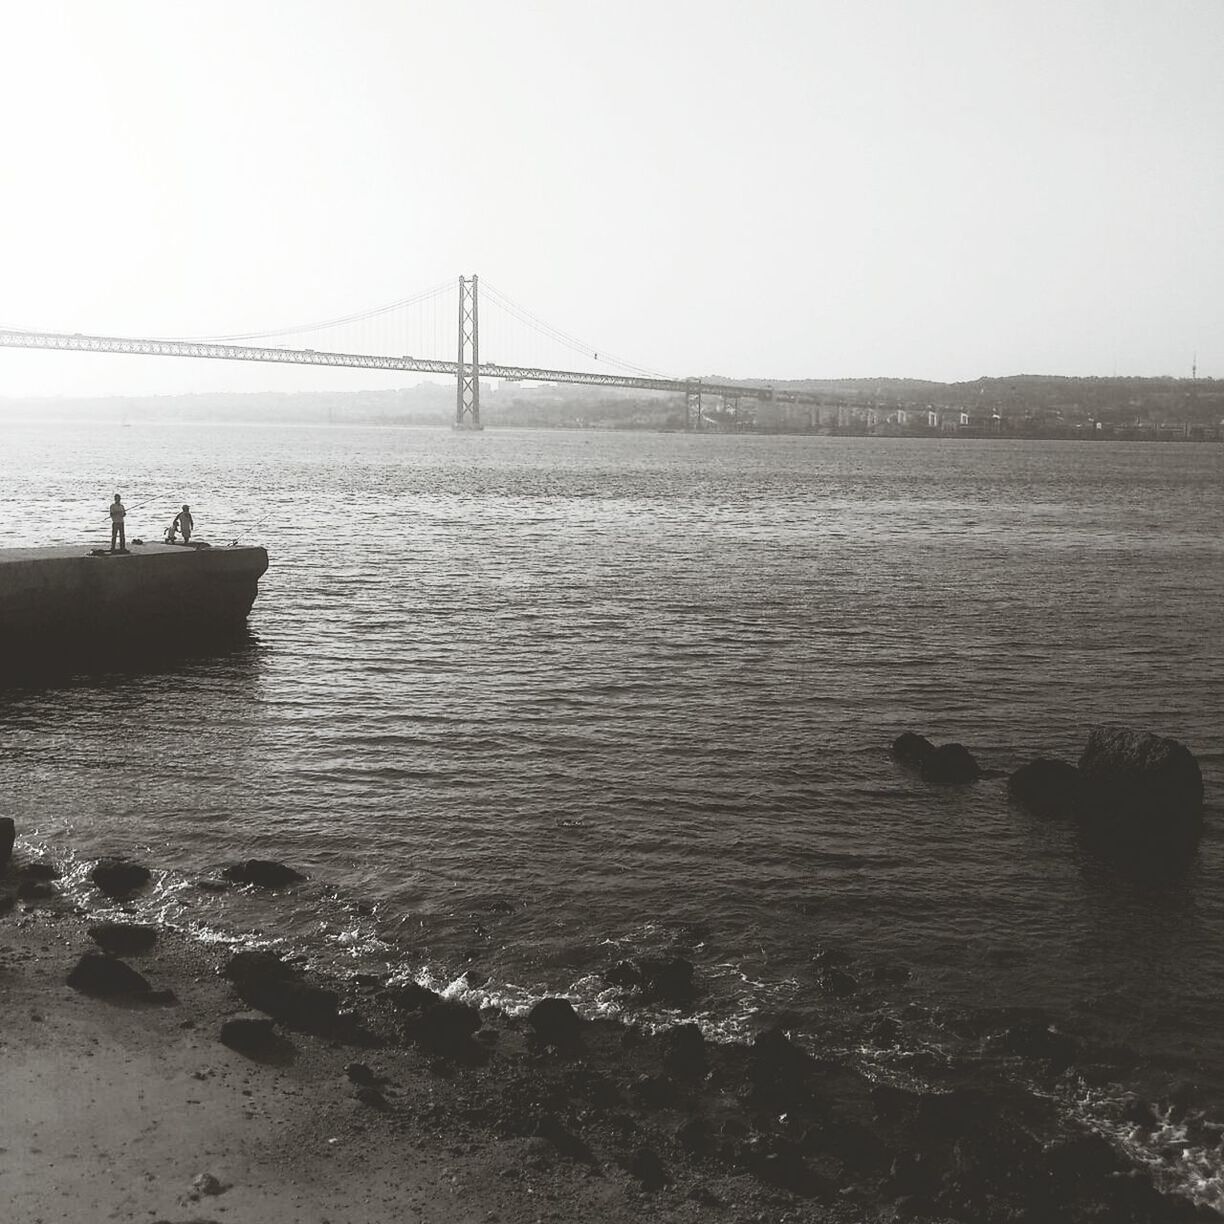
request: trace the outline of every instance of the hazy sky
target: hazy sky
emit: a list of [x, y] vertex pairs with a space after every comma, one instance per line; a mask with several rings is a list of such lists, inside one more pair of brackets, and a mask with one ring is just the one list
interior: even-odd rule
[[[125, 335], [209, 335], [272, 328], [377, 306], [474, 271], [551, 324], [654, 370], [769, 378], [889, 375], [957, 379], [1022, 372], [1187, 375], [1196, 352], [1200, 375], [1224, 376], [1224, 0], [450, 0], [242, 1], [0, 0], [0, 103], [5, 117], [0, 176], [0, 326]], [[405, 376], [0, 350], [0, 395], [401, 385]], [[488, 359], [537, 360], [531, 353], [487, 352]]]

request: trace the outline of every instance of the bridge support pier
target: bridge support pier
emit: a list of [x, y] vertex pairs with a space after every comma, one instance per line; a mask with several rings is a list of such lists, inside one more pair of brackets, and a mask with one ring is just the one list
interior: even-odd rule
[[479, 404], [478, 279], [474, 274], [469, 280], [461, 276], [459, 280], [459, 296], [456, 429], [481, 430]]
[[685, 387], [685, 431], [695, 430], [699, 431], [703, 428], [702, 415], [702, 386], [700, 380], [688, 382]]

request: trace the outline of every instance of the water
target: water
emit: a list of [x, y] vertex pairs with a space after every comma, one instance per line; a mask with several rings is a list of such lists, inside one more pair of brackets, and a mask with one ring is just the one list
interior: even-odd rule
[[[1224, 593], [1224, 449], [1206, 445], [735, 437], [334, 427], [4, 426], [0, 545], [104, 540], [111, 492], [125, 493], [129, 535], [158, 540], [179, 504], [190, 501], [202, 539], [266, 544], [272, 557], [244, 644], [226, 654], [148, 670], [0, 690], [0, 792], [32, 851], [78, 861], [118, 851], [160, 868], [152, 909], [212, 935], [283, 939], [329, 964], [410, 974], [462, 992], [465, 968], [487, 977], [477, 996], [519, 1007], [545, 991], [566, 991], [590, 1011], [619, 1006], [598, 973], [621, 955], [655, 949], [689, 957], [705, 987], [699, 1015], [710, 1033], [736, 1040], [779, 1015], [806, 1041], [850, 1052], [881, 1076], [926, 1078], [981, 1060], [983, 1027], [1032, 1008], [1083, 1043], [1098, 1064], [1046, 1089], [1199, 1198], [1224, 1204], [1218, 1133], [1195, 1123], [1224, 1117], [1223, 659], [1217, 617]], [[1079, 848], [1072, 831], [1009, 807], [1003, 774], [1039, 754], [1076, 759], [1091, 725], [1112, 720], [1180, 738], [1199, 756], [1208, 792], [1208, 833], [1193, 863], [1168, 878], [1136, 879]], [[887, 746], [902, 729], [965, 743], [997, 777], [946, 792], [929, 788], [894, 765]], [[282, 897], [198, 892], [193, 883], [231, 860], [275, 856], [309, 873], [311, 883]], [[1168, 1107], [1168, 1127], [1148, 1138], [1119, 1120], [1132, 1092]], [[821, 961], [832, 954], [862, 986], [848, 998], [829, 993]], [[901, 1024], [895, 1040], [871, 1037], [883, 1015]]]

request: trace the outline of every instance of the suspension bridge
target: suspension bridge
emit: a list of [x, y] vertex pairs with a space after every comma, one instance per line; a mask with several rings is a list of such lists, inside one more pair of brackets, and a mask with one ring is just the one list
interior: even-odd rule
[[[725, 412], [738, 418], [741, 400], [802, 405], [820, 402], [814, 394], [749, 383], [737, 383], [697, 378], [676, 378], [642, 368], [581, 341], [537, 317], [492, 286], [484, 285], [487, 306], [493, 306], [491, 330], [487, 314], [484, 340], [502, 348], [522, 343], [523, 334], [568, 353], [577, 353], [598, 369], [572, 369], [525, 362], [481, 361], [480, 285], [477, 275], [458, 277], [456, 310], [454, 281], [383, 306], [317, 322], [255, 333], [199, 337], [139, 338], [18, 329], [0, 329], [0, 347], [388, 370], [448, 375], [456, 379], [456, 428], [480, 430], [480, 378], [597, 386], [669, 393], [684, 396], [686, 430], [704, 428], [703, 399], [718, 398]], [[447, 313], [458, 322], [454, 361], [438, 355], [442, 345], [456, 341], [442, 321]], [[419, 353], [428, 350], [435, 356], [392, 355], [392, 350], [411, 346]], [[330, 342], [326, 348], [292, 346], [307, 339]]]

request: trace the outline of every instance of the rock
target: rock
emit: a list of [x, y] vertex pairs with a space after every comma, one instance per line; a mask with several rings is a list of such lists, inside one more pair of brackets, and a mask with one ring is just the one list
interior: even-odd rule
[[925, 737], [912, 732], [904, 732], [894, 740], [891, 751], [896, 759], [903, 764], [917, 769], [934, 751], [934, 745]]
[[245, 949], [232, 954], [223, 971], [223, 976], [235, 983], [257, 980], [273, 980], [300, 981], [302, 974], [300, 970], [287, 962], [278, 954], [268, 949]]
[[426, 1008], [412, 1026], [412, 1034], [419, 1043], [429, 1049], [444, 1053], [453, 1052], [467, 1046], [473, 1034], [480, 1028], [482, 1023], [479, 1011], [474, 1007], [452, 999], [441, 999], [436, 1005]]
[[937, 1191], [944, 1170], [930, 1153], [917, 1150], [904, 1150], [897, 1154], [891, 1165], [885, 1185], [889, 1193], [901, 1197], [916, 1196], [929, 1197]]
[[355, 1098], [364, 1105], [384, 1112], [389, 1108], [389, 1104], [385, 1096], [378, 1088], [371, 1085], [360, 1085], [354, 1093]]
[[225, 1192], [229, 1187], [221, 1182], [216, 1176], [207, 1171], [196, 1176], [192, 1182], [192, 1192], [195, 1197], [210, 1196], [216, 1196]]
[[307, 877], [282, 863], [269, 860], [250, 859], [242, 863], [230, 865], [222, 871], [222, 875], [231, 882], [271, 888], [278, 888], [305, 881]]
[[1078, 768], [1056, 758], [1039, 758], [1015, 770], [1008, 778], [1008, 795], [1028, 810], [1039, 816], [1064, 819], [1075, 817], [1083, 807], [1084, 783]]
[[1099, 1200], [1102, 1211], [1086, 1218], [1129, 1224], [1150, 1224], [1155, 1221], [1190, 1220], [1212, 1219], [1211, 1215], [1200, 1215], [1194, 1205], [1185, 1200], [1170, 1200], [1157, 1189], [1151, 1170], [1132, 1167], [1126, 1172], [1107, 1177], [1101, 1185], [1099, 1193], [1092, 1196]]
[[754, 1076], [767, 1078], [797, 1076], [806, 1076], [811, 1062], [810, 1057], [791, 1042], [783, 1030], [775, 1027], [758, 1033], [752, 1043], [750, 1050], [750, 1067]]
[[89, 874], [98, 889], [113, 900], [124, 900], [150, 880], [152, 874], [147, 867], [121, 858], [108, 858], [99, 861]]
[[827, 1189], [809, 1167], [801, 1153], [794, 1144], [779, 1136], [762, 1136], [748, 1144], [745, 1153], [747, 1168], [761, 1181], [806, 1197]]
[[559, 1154], [569, 1159], [595, 1164], [594, 1154], [584, 1140], [566, 1127], [556, 1115], [549, 1113], [540, 1118], [535, 1129], [535, 1137], [547, 1140]]
[[871, 981], [888, 985], [901, 985], [911, 981], [914, 972], [907, 965], [897, 962], [875, 965], [870, 972]]
[[679, 1126], [675, 1133], [675, 1140], [681, 1148], [693, 1155], [701, 1157], [710, 1155], [714, 1147], [714, 1137], [708, 1120], [700, 1115], [688, 1119]]
[[275, 1050], [281, 1043], [273, 1021], [266, 1016], [253, 1013], [244, 1013], [226, 1019], [221, 1025], [220, 1038], [222, 1043], [240, 1053], [260, 1056]]
[[811, 960], [813, 964], [821, 968], [844, 967], [852, 963], [853, 957], [843, 949], [824, 947], [813, 953]]
[[18, 885], [17, 894], [18, 899], [25, 901], [45, 900], [53, 898], [57, 891], [50, 882], [37, 880], [22, 879]]
[[987, 1052], [1049, 1062], [1053, 1070], [1060, 1071], [1071, 1065], [1078, 1051], [1078, 1045], [1074, 1039], [1058, 1031], [1051, 1025], [1040, 1020], [1018, 1020], [1009, 1025], [1001, 1032], [988, 1036], [984, 1044]]
[[96, 951], [85, 952], [67, 978], [67, 984], [78, 991], [101, 997], [133, 996], [148, 997], [152, 994], [150, 983], [138, 972], [121, 960]]
[[781, 1110], [787, 1110], [808, 1103], [810, 1078], [814, 1066], [811, 1057], [792, 1043], [780, 1028], [771, 1028], [757, 1035], [749, 1049], [748, 1074], [753, 1096], [763, 1105]]
[[633, 1099], [643, 1108], [652, 1110], [674, 1106], [678, 1101], [679, 1094], [676, 1085], [667, 1075], [643, 1073], [636, 1077], [630, 1088]]
[[954, 1141], [943, 1182], [942, 1197], [954, 1210], [952, 1214], [979, 1216], [982, 1201], [1006, 1202], [1036, 1207], [1048, 1193], [1040, 1143], [1022, 1126], [1005, 1114], [1000, 1114]]
[[4, 869], [10, 861], [15, 840], [15, 821], [9, 817], [0, 817], [0, 870]]
[[364, 1063], [354, 1062], [346, 1065], [345, 1072], [350, 1081], [357, 1085], [371, 1087], [376, 1086], [377, 1078], [371, 1068]]
[[284, 962], [276, 954], [266, 950], [248, 950], [233, 954], [224, 971], [240, 997], [249, 1005], [291, 1026], [314, 1031], [331, 1028], [338, 1023], [339, 995], [334, 991], [310, 985], [303, 980], [300, 970]]
[[660, 957], [645, 956], [619, 961], [602, 975], [611, 984], [633, 992], [638, 1003], [659, 1003], [680, 1007], [689, 1006], [698, 993], [693, 980], [694, 966], [683, 957]]
[[892, 750], [894, 757], [902, 764], [917, 771], [925, 782], [937, 785], [953, 785], [977, 780], [982, 774], [975, 760], [966, 748], [957, 742], [936, 746], [924, 737], [908, 731], [893, 741]]
[[682, 1078], [698, 1078], [706, 1074], [707, 1060], [704, 1035], [696, 1024], [688, 1023], [670, 1029], [664, 1032], [661, 1039], [664, 1069], [670, 1074]]
[[989, 1124], [997, 1112], [997, 1101], [985, 1090], [970, 1088], [957, 1088], [949, 1092], [921, 1094], [917, 1096], [913, 1132], [928, 1141], [945, 1141], [954, 1139]]
[[871, 1041], [878, 1047], [890, 1047], [896, 1044], [899, 1036], [901, 1027], [899, 1022], [895, 1018], [888, 1016], [881, 1016], [873, 1022], [868, 1033]]
[[1122, 1119], [1140, 1130], [1151, 1132], [1160, 1125], [1161, 1120], [1154, 1106], [1149, 1102], [1137, 1097], [1132, 1097], [1127, 1103], [1122, 1112]]
[[858, 988], [858, 983], [853, 976], [839, 969], [829, 968], [821, 971], [817, 978], [817, 984], [822, 991], [837, 997], [846, 997], [854, 993]]
[[53, 864], [43, 861], [38, 861], [24, 864], [17, 868], [16, 873], [18, 880], [22, 882], [48, 882], [60, 878], [60, 872]]
[[834, 1121], [819, 1129], [819, 1147], [825, 1152], [837, 1156], [846, 1166], [862, 1171], [872, 1170], [879, 1171], [886, 1169], [894, 1155], [887, 1147], [874, 1126], [869, 1125], [844, 1111]]
[[413, 981], [387, 988], [381, 995], [400, 1011], [406, 1034], [426, 1048], [442, 1053], [455, 1055], [462, 1052], [473, 1056], [476, 1051], [470, 1038], [482, 1025], [479, 1010], [475, 1007], [443, 996]]
[[898, 1220], [936, 1218], [940, 1215], [937, 1205], [931, 1197], [920, 1195], [902, 1195], [893, 1202], [893, 1210], [894, 1218]]
[[107, 922], [88, 928], [88, 935], [106, 952], [116, 955], [137, 955], [149, 952], [156, 942], [158, 933], [154, 926], [116, 922]]
[[981, 777], [981, 771], [972, 755], [962, 744], [954, 742], [938, 746], [919, 766], [919, 772], [924, 781], [936, 785], [955, 785], [974, 781]]
[[650, 1148], [642, 1146], [635, 1149], [624, 1161], [624, 1166], [631, 1175], [638, 1179], [645, 1190], [657, 1191], [669, 1184], [670, 1180], [665, 1167], [657, 1154]]
[[397, 1009], [406, 1012], [421, 1012], [438, 1004], [443, 997], [438, 993], [414, 982], [408, 982], [386, 988], [384, 995]]
[[1122, 845], [1137, 848], [1193, 844], [1201, 831], [1203, 811], [1203, 783], [1200, 768], [1192, 752], [1178, 741], [1120, 727], [1094, 726], [1078, 763], [1085, 787], [1086, 821], [1089, 831]]
[[537, 1002], [528, 1014], [528, 1022], [536, 1038], [545, 1044], [557, 1046], [571, 1046], [579, 1040], [583, 1022], [568, 1000], [560, 997], [548, 997]]
[[1062, 1138], [1046, 1144], [1043, 1151], [1044, 1162], [1049, 1173], [1054, 1179], [1068, 1187], [1066, 1193], [1071, 1193], [1070, 1187], [1075, 1183], [1104, 1178], [1124, 1170], [1127, 1166], [1108, 1141], [1098, 1134], [1086, 1133]]

